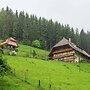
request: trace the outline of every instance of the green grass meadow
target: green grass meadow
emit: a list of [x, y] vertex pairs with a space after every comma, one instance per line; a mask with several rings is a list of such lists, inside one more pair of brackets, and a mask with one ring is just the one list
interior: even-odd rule
[[[13, 56], [5, 55], [4, 57], [6, 60], [8, 64], [12, 69], [13, 73], [13, 75], [11, 75], [3, 77], [3, 79], [0, 79], [0, 83], [3, 85], [0, 84], [0, 90], [90, 90], [90, 64], [88, 63], [77, 63], [61, 62], [57, 61], [43, 60], [37, 59], [30, 57], [25, 57], [26, 52], [30, 52], [27, 50], [31, 50], [35, 49], [35, 50], [38, 54], [39, 55], [44, 57], [48, 52], [42, 50], [27, 46], [23, 45], [20, 45], [18, 54], [17, 56]], [[3, 81], [5, 83], [2, 83]], [[40, 79], [40, 84], [39, 82]]]
[[36, 53], [39, 58], [47, 58], [48, 54], [48, 51], [42, 50], [43, 49], [38, 49], [33, 47], [20, 44], [19, 45], [18, 52], [18, 56], [31, 57], [32, 57], [32, 53], [34, 49]]

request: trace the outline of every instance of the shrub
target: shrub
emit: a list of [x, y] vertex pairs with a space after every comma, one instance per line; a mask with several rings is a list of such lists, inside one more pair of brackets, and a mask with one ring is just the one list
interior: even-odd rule
[[41, 48], [41, 45], [39, 40], [36, 40], [32, 42], [32, 46], [37, 48]]
[[8, 66], [6, 61], [4, 59], [3, 61], [2, 53], [0, 53], [0, 76], [3, 76], [11, 71], [11, 68]]
[[0, 58], [2, 58], [3, 51], [4, 50], [0, 49]]
[[18, 52], [18, 49], [15, 49], [16, 52]]
[[36, 57], [37, 54], [35, 50], [34, 49], [32, 53], [33, 57]]
[[12, 51], [8, 53], [10, 54], [8, 55], [16, 56], [17, 54], [17, 52], [16, 51]]
[[1, 59], [0, 60], [0, 76], [3, 76], [7, 74], [8, 73], [10, 73], [11, 69], [7, 64], [7, 62], [5, 60]]

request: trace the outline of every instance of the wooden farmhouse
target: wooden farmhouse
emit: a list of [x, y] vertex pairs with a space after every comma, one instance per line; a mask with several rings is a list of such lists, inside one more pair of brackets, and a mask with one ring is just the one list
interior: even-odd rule
[[17, 41], [13, 38], [11, 37], [9, 38], [4, 41], [0, 42], [0, 46], [3, 50], [3, 48], [11, 50], [15, 50], [18, 46]]
[[49, 55], [49, 59], [62, 61], [71, 62], [77, 62], [85, 60], [89, 62], [90, 62], [90, 55], [83, 50], [76, 46], [75, 44], [71, 42], [71, 39], [67, 40], [68, 39], [64, 38], [54, 46], [53, 47], [50, 52]]

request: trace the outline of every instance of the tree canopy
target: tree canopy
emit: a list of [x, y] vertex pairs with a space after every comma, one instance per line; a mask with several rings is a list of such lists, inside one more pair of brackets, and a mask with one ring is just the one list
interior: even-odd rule
[[40, 41], [41, 47], [43, 49], [45, 49], [50, 50], [52, 46], [54, 46], [62, 37], [71, 38], [74, 43], [79, 46], [83, 49], [85, 49], [89, 54], [90, 52], [90, 32], [84, 32], [83, 28], [80, 33], [78, 33], [79, 31], [77, 27], [77, 29], [73, 29], [75, 28], [69, 26], [69, 24], [65, 25], [62, 24], [56, 21], [57, 22], [53, 22], [51, 18], [51, 20], [44, 19], [46, 18], [44, 18], [39, 17], [38, 19], [36, 15], [29, 15], [29, 14], [24, 12], [24, 11], [19, 12], [16, 10], [15, 14], [11, 9], [7, 7], [6, 9], [2, 8], [0, 12], [0, 37], [1, 39], [5, 39], [11, 36], [18, 40], [18, 41], [23, 43], [24, 44], [31, 45], [33, 41], [37, 40]]

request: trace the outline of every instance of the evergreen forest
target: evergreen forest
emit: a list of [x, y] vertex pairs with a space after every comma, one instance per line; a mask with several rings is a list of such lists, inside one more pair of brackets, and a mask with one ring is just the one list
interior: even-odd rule
[[71, 38], [72, 42], [73, 42], [82, 49], [86, 50], [90, 55], [90, 31], [85, 32], [85, 30], [84, 29], [80, 30], [79, 31], [77, 27], [75, 30], [74, 28], [69, 26], [69, 24], [65, 24], [65, 25], [61, 23], [56, 21], [56, 22], [51, 19], [52, 20], [48, 20], [42, 17], [39, 17], [39, 19], [36, 15], [32, 14], [34, 15], [28, 15], [30, 14], [26, 13], [23, 11], [18, 12], [17, 10], [14, 12], [8, 7], [4, 8], [3, 7], [0, 11], [0, 40], [3, 40], [8, 38], [9, 37], [13, 37], [21, 43], [22, 43], [26, 45], [32, 45], [32, 42], [36, 40], [38, 40], [40, 43], [41, 47], [40, 47], [41, 49], [50, 50], [56, 43], [62, 39], [62, 37], [64, 37], [68, 39], [69, 38]]

